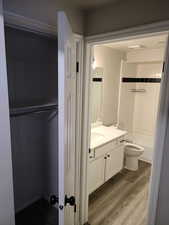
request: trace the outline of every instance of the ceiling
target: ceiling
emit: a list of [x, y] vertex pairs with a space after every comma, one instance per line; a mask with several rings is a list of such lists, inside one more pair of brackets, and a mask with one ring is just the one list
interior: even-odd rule
[[47, 0], [35, 0], [37, 1], [29, 0], [30, 1], [25, 0], [19, 1], [21, 0], [4, 0], [4, 7], [7, 8], [18, 8], [18, 10], [23, 8], [27, 8], [29, 11], [29, 8], [32, 8], [34, 10], [33, 8], [38, 6], [38, 10], [40, 11], [44, 11], [45, 9], [50, 11], [53, 12], [53, 10], [63, 9], [68, 8], [75, 8], [83, 11], [84, 10], [89, 10], [94, 8], [98, 8], [108, 4], [113, 4], [123, 0]]
[[102, 7], [103, 5], [112, 4], [117, 2], [121, 0], [73, 0], [70, 2], [73, 2], [73, 4], [82, 10], [90, 10], [90, 9]]
[[57, 18], [56, 14], [57, 10], [64, 10], [67, 14], [68, 18], [69, 16], [73, 31], [77, 33], [83, 33], [83, 24], [84, 12], [96, 8], [103, 7], [103, 5], [116, 4], [114, 3], [119, 2], [123, 0], [3, 0], [3, 4], [5, 12], [11, 13], [17, 15], [24, 16], [25, 18], [32, 19], [38, 21], [39, 21], [45, 24], [49, 24], [51, 26], [57, 27]]
[[[153, 37], [140, 38], [131, 40], [115, 42], [114, 43], [104, 44], [104, 46], [110, 47], [117, 50], [125, 51], [129, 51], [141, 49], [146, 49], [161, 48], [165, 47], [167, 39], [168, 34], [163, 34], [165, 35], [151, 36]], [[133, 46], [132, 47], [136, 45], [140, 45], [140, 48], [129, 48], [129, 47]]]

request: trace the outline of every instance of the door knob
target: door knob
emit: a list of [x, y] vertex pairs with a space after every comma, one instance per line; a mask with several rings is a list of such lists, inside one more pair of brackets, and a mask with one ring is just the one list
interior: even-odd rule
[[65, 195], [65, 207], [68, 203], [70, 206], [74, 206], [74, 212], [76, 212], [76, 201], [75, 196], [67, 197], [69, 196]]
[[66, 194], [65, 197], [65, 206], [68, 204], [72, 206], [76, 205], [75, 204], [75, 197], [73, 196], [69, 197], [68, 198]]

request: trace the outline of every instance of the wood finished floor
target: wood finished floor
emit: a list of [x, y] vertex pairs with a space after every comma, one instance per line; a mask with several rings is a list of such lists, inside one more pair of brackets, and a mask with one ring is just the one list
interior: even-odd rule
[[148, 193], [151, 167], [150, 164], [139, 161], [139, 170], [135, 172], [124, 170], [106, 183], [96, 191], [90, 195], [89, 200], [89, 223], [92, 225], [147, 225], [146, 220], [147, 220], [148, 202]]

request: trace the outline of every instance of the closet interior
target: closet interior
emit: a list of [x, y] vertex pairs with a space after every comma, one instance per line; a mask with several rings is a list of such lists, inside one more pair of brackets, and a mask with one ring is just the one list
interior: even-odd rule
[[57, 161], [57, 137], [58, 133], [57, 96], [57, 38], [55, 37], [16, 28], [5, 25], [5, 33], [6, 51], [9, 97], [12, 153], [14, 200], [16, 225], [21, 225], [46, 224], [50, 225], [57, 224], [57, 211], [54, 204], [56, 203], [58, 194], [57, 179], [58, 174]]

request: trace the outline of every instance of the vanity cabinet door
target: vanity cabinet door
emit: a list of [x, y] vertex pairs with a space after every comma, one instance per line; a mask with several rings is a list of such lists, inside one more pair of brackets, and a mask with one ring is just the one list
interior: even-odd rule
[[120, 146], [120, 147], [114, 149], [107, 153], [106, 161], [105, 176], [105, 181], [109, 180], [112, 177], [119, 172], [121, 172], [119, 171], [123, 168], [124, 154], [124, 146]]
[[106, 161], [104, 156], [103, 156], [101, 157], [100, 157], [90, 162], [89, 163], [88, 170], [89, 168], [88, 177], [88, 188], [89, 194], [91, 193], [104, 183], [105, 179], [105, 161]]

